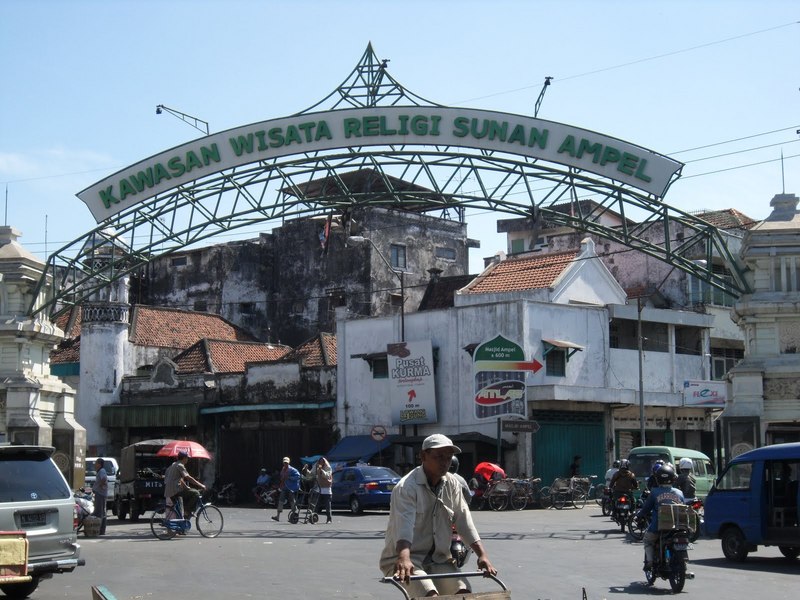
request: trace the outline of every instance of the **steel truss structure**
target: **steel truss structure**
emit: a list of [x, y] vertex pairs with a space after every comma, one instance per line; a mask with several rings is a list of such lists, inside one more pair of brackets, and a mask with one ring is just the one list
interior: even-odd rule
[[[353, 146], [331, 151], [306, 153], [255, 162], [211, 175], [179, 187], [123, 210], [49, 256], [34, 297], [31, 314], [45, 312], [51, 316], [91, 298], [114, 281], [137, 271], [154, 258], [165, 256], [225, 232], [270, 222], [314, 215], [345, 214], [361, 205], [436, 213], [442, 217], [464, 221], [467, 210], [491, 211], [529, 219], [533, 229], [543, 220], [601, 236], [648, 254], [736, 296], [749, 291], [742, 269], [728, 249], [724, 233], [703, 220], [664, 204], [658, 197], [619, 182], [570, 167], [509, 153], [490, 152], [465, 147], [417, 146]], [[378, 59], [370, 44], [352, 73], [330, 95], [297, 115], [323, 110], [388, 106], [441, 106], [407, 91], [387, 72], [387, 61]], [[348, 185], [349, 173], [366, 170], [379, 184], [376, 192]], [[608, 210], [620, 214], [625, 224], [620, 228], [608, 228], [599, 223]], [[733, 277], [725, 277], [712, 271], [712, 259], [724, 262]], [[642, 221], [631, 218], [638, 213], [646, 215]], [[563, 211], [563, 204], [570, 203], [571, 210]]]

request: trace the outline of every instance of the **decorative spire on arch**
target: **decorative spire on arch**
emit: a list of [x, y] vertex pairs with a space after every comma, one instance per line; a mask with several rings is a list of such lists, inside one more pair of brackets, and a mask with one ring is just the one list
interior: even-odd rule
[[425, 99], [407, 90], [387, 72], [389, 59], [378, 59], [370, 41], [367, 48], [354, 69], [342, 83], [330, 94], [315, 104], [297, 114], [342, 108], [365, 108], [379, 106], [409, 105], [418, 106], [442, 106], [442, 105]]

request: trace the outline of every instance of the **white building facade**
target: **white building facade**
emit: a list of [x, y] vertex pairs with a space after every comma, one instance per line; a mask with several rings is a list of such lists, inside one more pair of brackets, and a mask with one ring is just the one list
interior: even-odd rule
[[[499, 274], [491, 267], [457, 295], [454, 307], [405, 315], [405, 342], [430, 341], [434, 360], [436, 422], [405, 426], [393, 421], [390, 394], [391, 381], [381, 361], [385, 360], [387, 344], [400, 342], [400, 325], [396, 317], [337, 321], [338, 384], [337, 423], [342, 436], [365, 435], [379, 425], [396, 436], [397, 464], [414, 464], [415, 442], [435, 431], [456, 438], [464, 451], [462, 475], [482, 460], [501, 461], [509, 474], [534, 474], [547, 479], [564, 473], [574, 454], [583, 456], [583, 473], [603, 475], [609, 461], [633, 443], [615, 432], [616, 415], [638, 414], [640, 380], [644, 382], [647, 433], [673, 428], [711, 432], [713, 428], [709, 409], [683, 407], [683, 382], [708, 378], [701, 351], [708, 346], [709, 317], [698, 313], [646, 308], [642, 312], [642, 321], [663, 326], [667, 341], [665, 351], [645, 351], [641, 379], [637, 351], [612, 347], [611, 322], [638, 317], [637, 307], [626, 305], [625, 293], [594, 253], [594, 244], [586, 239], [580, 252], [564, 259], [559, 272], [544, 286], [494, 293], [478, 293], [481, 285]], [[527, 362], [538, 361], [542, 367], [525, 375], [524, 415], [480, 415], [476, 407], [476, 369], [472, 351], [499, 336], [520, 346]], [[676, 330], [693, 329], [702, 346], [694, 356], [675, 352]], [[541, 427], [537, 433], [504, 432], [501, 420], [535, 419]]]

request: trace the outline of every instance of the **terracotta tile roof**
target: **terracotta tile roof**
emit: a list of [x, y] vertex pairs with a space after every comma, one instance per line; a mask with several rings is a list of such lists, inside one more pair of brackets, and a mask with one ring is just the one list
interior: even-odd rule
[[256, 338], [218, 315], [210, 313], [189, 311], [171, 308], [136, 305], [131, 320], [131, 330], [129, 338], [131, 343], [144, 346], [185, 349], [205, 338], [219, 340], [256, 342]]
[[475, 277], [475, 275], [459, 275], [455, 276], [440, 277], [438, 280], [429, 282], [419, 306], [418, 311], [420, 311], [454, 307], [454, 296], [456, 291], [468, 285]]
[[561, 273], [573, 262], [577, 255], [577, 250], [559, 253], [514, 257], [499, 262], [491, 266], [464, 289], [463, 293], [475, 294], [507, 292], [546, 288], [552, 285]]
[[174, 362], [178, 365], [178, 372], [183, 374], [211, 372], [218, 373], [244, 373], [247, 363], [267, 362], [276, 361], [282, 358], [292, 349], [288, 346], [256, 342], [240, 342], [228, 340], [202, 339], [174, 358]]
[[52, 350], [50, 353], [50, 363], [53, 364], [78, 363], [80, 359], [80, 337], [75, 338], [66, 339], [59, 344], [56, 349]]
[[703, 211], [692, 213], [694, 215], [704, 220], [720, 229], [732, 229], [736, 228], [745, 229], [749, 229], [758, 223], [746, 215], [735, 209], [731, 208], [729, 209], [710, 211]]
[[[65, 332], [67, 338], [74, 338], [80, 336], [81, 322], [81, 310], [79, 306], [73, 306], [71, 309], [58, 315], [54, 321], [55, 325]], [[71, 328], [67, 329], [69, 325], [70, 319], [74, 313], [75, 318]]]
[[282, 358], [282, 362], [298, 362], [301, 367], [331, 367], [337, 365], [336, 336], [332, 334], [324, 332], [305, 342], [287, 354]]

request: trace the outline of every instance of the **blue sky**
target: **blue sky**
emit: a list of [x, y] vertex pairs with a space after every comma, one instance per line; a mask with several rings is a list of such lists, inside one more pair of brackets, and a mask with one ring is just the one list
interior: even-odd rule
[[[770, 199], [783, 188], [780, 157], [783, 150], [786, 191], [800, 195], [800, 4], [795, 1], [530, 1], [526, 2], [418, 1], [171, 1], [5, 0], [0, 3], [0, 188], [8, 223], [23, 231], [22, 243], [41, 258], [96, 225], [76, 192], [132, 163], [197, 137], [200, 133], [170, 115], [155, 115], [156, 104], [164, 104], [209, 122], [212, 132], [296, 113], [323, 98], [347, 76], [371, 40], [379, 57], [390, 59], [389, 72], [408, 89], [438, 103], [532, 115], [545, 75], [554, 77], [538, 116], [621, 138], [688, 163], [664, 201], [683, 210], [735, 208], [758, 220], [768, 215]], [[478, 271], [484, 257], [504, 248], [504, 238], [497, 234], [494, 215], [472, 214], [469, 234], [483, 245], [472, 253], [471, 271]]]

